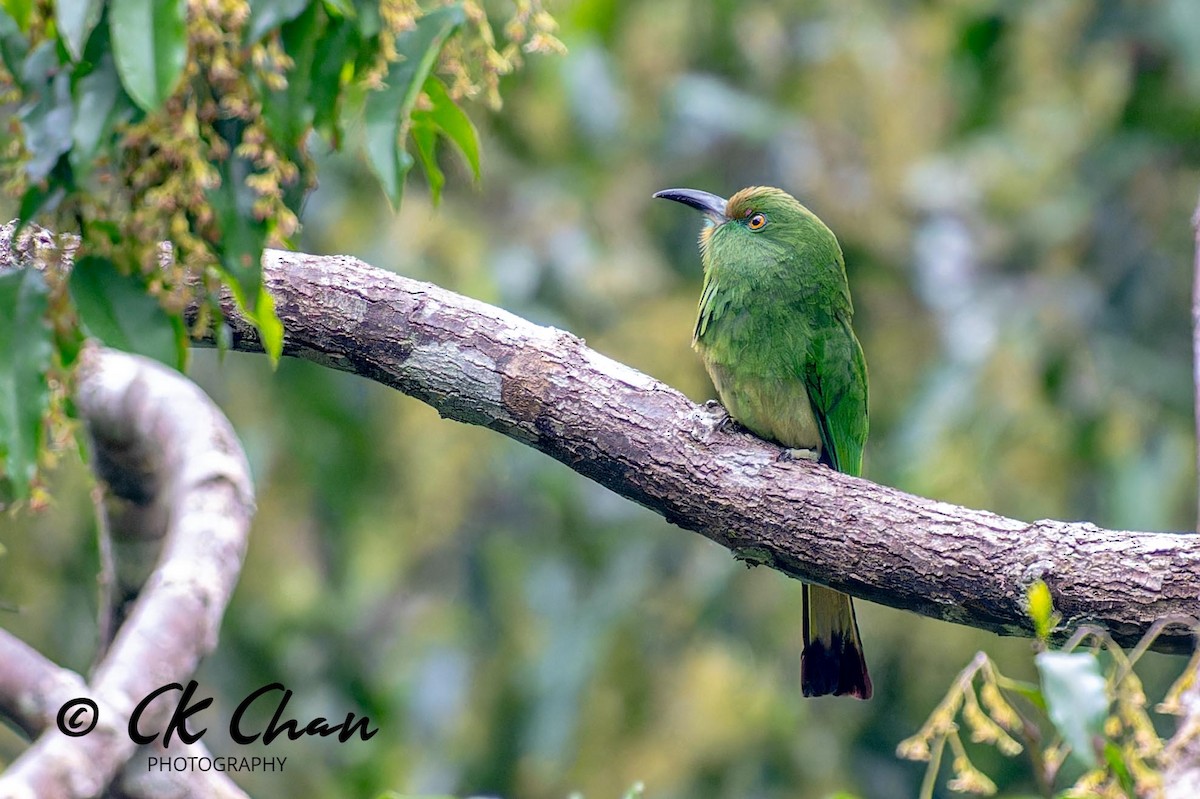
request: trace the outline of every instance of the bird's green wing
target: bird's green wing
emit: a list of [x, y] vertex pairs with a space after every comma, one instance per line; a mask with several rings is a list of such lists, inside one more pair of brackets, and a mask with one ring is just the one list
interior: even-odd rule
[[822, 440], [822, 459], [837, 471], [857, 476], [861, 473], [863, 452], [868, 427], [866, 363], [862, 350], [847, 320], [841, 320], [813, 340], [805, 377], [810, 402], [819, 424]]
[[709, 325], [719, 319], [726, 311], [730, 303], [728, 292], [722, 292], [719, 281], [712, 270], [705, 270], [703, 288], [699, 305], [699, 309], [693, 333], [693, 342], [702, 338], [707, 331]]

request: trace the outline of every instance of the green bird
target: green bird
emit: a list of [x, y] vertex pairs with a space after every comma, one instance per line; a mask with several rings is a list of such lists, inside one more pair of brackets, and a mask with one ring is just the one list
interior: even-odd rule
[[[833, 232], [794, 197], [777, 188], [749, 187], [727, 199], [692, 189], [667, 189], [653, 196], [682, 203], [703, 212], [707, 219], [699, 239], [705, 278], [692, 340], [730, 417], [753, 433], [791, 448], [790, 456], [817, 460], [845, 474], [860, 475], [868, 425], [866, 361], [851, 326], [852, 306], [841, 249]], [[850, 595], [808, 583], [803, 588], [804, 610], [801, 680], [804, 696], [849, 695], [867, 700], [872, 691]]]

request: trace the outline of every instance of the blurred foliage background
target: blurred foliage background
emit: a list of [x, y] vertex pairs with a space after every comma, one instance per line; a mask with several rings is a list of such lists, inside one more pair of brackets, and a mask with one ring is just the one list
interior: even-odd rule
[[[688, 344], [699, 285], [696, 216], [648, 198], [656, 189], [686, 185], [727, 195], [748, 184], [778, 184], [802, 199], [840, 235], [873, 389], [866, 476], [915, 493], [1025, 519], [1053, 517], [1135, 529], [1192, 529], [1196, 480], [1190, 368], [1190, 217], [1200, 186], [1200, 6], [1191, 0], [1014, 3], [992, 0], [769, 2], [765, 0], [567, 0], [551, 5], [570, 55], [537, 58], [504, 85], [502, 110], [471, 109], [484, 141], [482, 184], [450, 153], [442, 205], [414, 186], [395, 215], [358, 160], [322, 156], [320, 186], [305, 207], [302, 250], [351, 254], [583, 335], [591, 346], [704, 400], [714, 393]], [[859, 616], [878, 695], [869, 703], [799, 696], [800, 584], [735, 562], [726, 551], [612, 495], [562, 466], [492, 433], [439, 419], [427, 406], [369, 382], [290, 360], [272, 372], [265, 358], [195, 352], [191, 372], [230, 415], [252, 459], [260, 503], [247, 563], [215, 655], [201, 668], [201, 690], [218, 697], [207, 743], [215, 753], [288, 756], [286, 771], [238, 778], [253, 796], [373, 796], [385, 791], [557, 799], [617, 797], [639, 779], [650, 798], [914, 796], [924, 768], [894, 756], [977, 649], [986, 649], [1012, 677], [1033, 675], [1030, 645], [860, 602]], [[55, 470], [53, 507], [4, 521], [0, 590], [4, 626], [69, 667], [87, 669], [95, 637], [94, 528], [84, 467], [68, 458]], [[381, 731], [368, 742], [279, 741], [250, 753], [221, 730], [241, 697], [274, 680], [296, 692], [288, 711], [303, 719], [365, 713]], [[1026, 762], [980, 751], [977, 761], [1012, 798], [1034, 793]], [[1141, 667], [1152, 702], [1184, 664], [1153, 655]], [[22, 750], [15, 734], [0, 730], [0, 763]]]

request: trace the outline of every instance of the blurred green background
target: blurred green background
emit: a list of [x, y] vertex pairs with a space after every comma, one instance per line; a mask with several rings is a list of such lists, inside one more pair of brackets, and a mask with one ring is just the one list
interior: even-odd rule
[[[357, 255], [377, 266], [436, 283], [585, 337], [591, 346], [704, 400], [714, 393], [689, 343], [699, 279], [696, 215], [649, 198], [656, 189], [686, 185], [726, 195], [748, 184], [778, 184], [808, 203], [841, 238], [870, 372], [872, 428], [865, 475], [908, 491], [1030, 520], [1046, 516], [1135, 529], [1192, 529], [1196, 487], [1190, 355], [1191, 215], [1200, 185], [1200, 5], [1191, 0], [1084, 2], [917, 1], [589, 0], [551, 4], [570, 55], [536, 59], [505, 84], [503, 110], [470, 109], [483, 135], [484, 178], [478, 187], [451, 153], [445, 202], [435, 209], [415, 181], [395, 215], [357, 160], [327, 157], [305, 212], [302, 250]], [[229, 414], [249, 451], [260, 499], [245, 570], [222, 630], [220, 649], [200, 670], [201, 692], [218, 698], [206, 742], [216, 754], [287, 756], [286, 771], [239, 778], [252, 796], [376, 796], [381, 790], [539, 799], [612, 799], [640, 779], [651, 799], [914, 796], [925, 768], [895, 758], [895, 744], [916, 730], [975, 651], [988, 650], [1011, 677], [1033, 676], [1029, 644], [860, 602], [859, 616], [878, 695], [869, 702], [799, 697], [800, 585], [766, 569], [746, 569], [723, 550], [594, 485], [561, 465], [490, 432], [442, 420], [423, 404], [366, 381], [290, 360], [272, 372], [265, 358], [196, 351], [191, 372]], [[95, 537], [83, 467], [68, 459], [54, 472], [56, 503], [42, 514], [5, 519], [0, 574], [1, 623], [65, 665], [85, 670], [95, 641]], [[274, 680], [296, 692], [289, 710], [302, 720], [365, 713], [381, 731], [367, 743], [318, 738], [239, 748], [222, 729], [241, 697]], [[972, 748], [1006, 797], [1033, 793], [1026, 762]], [[1152, 703], [1182, 668], [1181, 660], [1150, 655], [1141, 668]], [[23, 748], [16, 735], [0, 730], [0, 764]]]

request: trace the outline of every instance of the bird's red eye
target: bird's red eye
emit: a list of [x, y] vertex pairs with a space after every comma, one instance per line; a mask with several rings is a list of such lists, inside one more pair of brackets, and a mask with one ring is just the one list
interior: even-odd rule
[[756, 213], [749, 217], [747, 224], [750, 230], [756, 231], [761, 229], [766, 225], [767, 219], [762, 213]]

